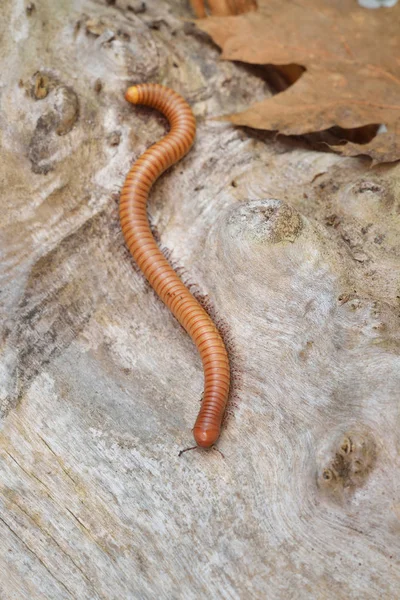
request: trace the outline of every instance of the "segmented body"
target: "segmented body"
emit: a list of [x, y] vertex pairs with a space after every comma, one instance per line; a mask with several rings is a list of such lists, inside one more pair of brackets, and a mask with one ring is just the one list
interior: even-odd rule
[[139, 158], [130, 170], [121, 193], [120, 206], [120, 220], [126, 242], [134, 259], [153, 288], [191, 337], [198, 349], [202, 360], [204, 371], [204, 392], [200, 411], [193, 429], [194, 438], [198, 446], [207, 447], [212, 446], [219, 437], [221, 425], [228, 397], [230, 382], [230, 372], [228, 356], [224, 343], [213, 321], [188, 290], [159, 249], [152, 235], [147, 216], [147, 199], [152, 185], [163, 172], [186, 154], [193, 144], [196, 127], [195, 119], [189, 106], [183, 98], [170, 89], [157, 84], [142, 84], [128, 89], [125, 98], [133, 104], [148, 105], [158, 110], [168, 118], [171, 127], [170, 131], [163, 139], [152, 146]]

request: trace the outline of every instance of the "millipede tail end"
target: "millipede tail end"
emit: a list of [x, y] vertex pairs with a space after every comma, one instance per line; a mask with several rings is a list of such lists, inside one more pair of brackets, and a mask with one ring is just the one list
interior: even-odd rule
[[134, 104], [138, 104], [139, 102], [139, 91], [137, 87], [138, 86], [132, 86], [130, 87], [129, 87], [125, 94], [125, 99], [131, 103]]

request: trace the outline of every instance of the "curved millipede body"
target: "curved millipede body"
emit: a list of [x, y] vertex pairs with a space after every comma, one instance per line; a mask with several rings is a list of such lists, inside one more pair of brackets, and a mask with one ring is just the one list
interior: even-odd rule
[[120, 206], [120, 219], [125, 240], [133, 257], [147, 279], [158, 295], [169, 308], [194, 341], [199, 351], [203, 363], [205, 383], [203, 398], [200, 411], [193, 429], [194, 437], [198, 446], [211, 447], [219, 437], [221, 424], [227, 401], [230, 383], [230, 372], [228, 356], [224, 343], [216, 327], [206, 312], [192, 295], [172, 268], [158, 247], [151, 232], [147, 216], [147, 199], [151, 186], [162, 173], [186, 154], [194, 141], [196, 126], [195, 119], [189, 106], [184, 99], [170, 89], [157, 84], [143, 84], [128, 88], [125, 96], [127, 100], [134, 104], [148, 105], [158, 110], [168, 118], [171, 128], [169, 133], [160, 141], [148, 149], [136, 162], [130, 170], [121, 193]]

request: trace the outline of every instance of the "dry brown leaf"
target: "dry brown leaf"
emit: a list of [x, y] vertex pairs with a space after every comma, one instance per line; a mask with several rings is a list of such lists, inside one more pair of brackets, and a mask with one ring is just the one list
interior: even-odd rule
[[192, 8], [197, 18], [202, 18], [206, 17], [205, 2], [205, 0], [190, 0]]
[[226, 117], [235, 124], [276, 131], [286, 134], [303, 134], [325, 130], [332, 127], [353, 128], [374, 124], [384, 124], [388, 131], [380, 133], [367, 144], [348, 143], [340, 148], [340, 153], [351, 156], [366, 154], [373, 158], [374, 162], [388, 162], [400, 159], [400, 4], [388, 9], [370, 10], [360, 7], [355, 0], [258, 0], [258, 11], [230, 17], [211, 17], [198, 22], [198, 26], [210, 35], [223, 50], [222, 58], [256, 64], [288, 65], [295, 64], [303, 66], [306, 70], [294, 84], [283, 92], [251, 106], [243, 112]]
[[[256, 0], [208, 0], [209, 9], [211, 14], [215, 16], [219, 16], [238, 15], [253, 10], [257, 9], [257, 4]], [[206, 17], [206, 0], [191, 0], [192, 7], [197, 17], [202, 18]]]

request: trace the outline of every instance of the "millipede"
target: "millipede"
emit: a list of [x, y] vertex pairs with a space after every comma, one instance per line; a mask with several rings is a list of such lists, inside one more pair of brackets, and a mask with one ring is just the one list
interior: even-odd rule
[[223, 340], [215, 324], [184, 284], [159, 248], [152, 234], [147, 214], [147, 201], [151, 187], [161, 174], [188, 153], [194, 141], [196, 129], [196, 121], [190, 107], [182, 97], [172, 90], [159, 84], [141, 84], [127, 88], [125, 99], [133, 104], [149, 106], [164, 114], [169, 121], [170, 129], [166, 136], [145, 151], [130, 169], [121, 192], [119, 212], [121, 225], [125, 241], [135, 261], [146, 278], [157, 294], [170, 310], [192, 339], [198, 349], [204, 369], [204, 391], [200, 409], [193, 430], [196, 445], [205, 448], [213, 446], [219, 437], [230, 388], [230, 370], [228, 354]]

